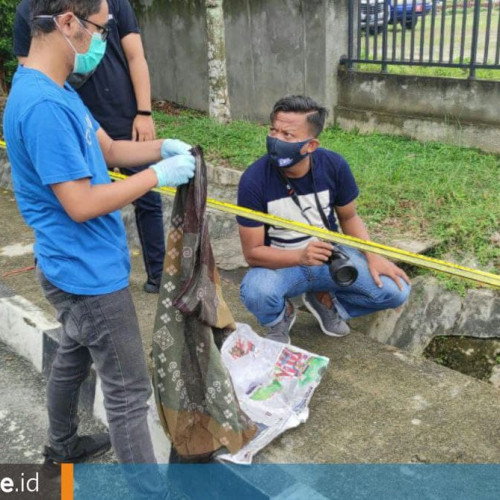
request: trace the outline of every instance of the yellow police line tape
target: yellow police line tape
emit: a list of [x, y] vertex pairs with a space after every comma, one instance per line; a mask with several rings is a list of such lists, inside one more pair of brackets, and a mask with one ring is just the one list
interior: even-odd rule
[[[207, 198], [207, 206], [216, 210], [240, 216], [267, 224], [292, 230], [328, 241], [347, 245], [364, 251], [368, 251], [411, 264], [471, 280], [500, 289], [500, 276], [432, 258], [400, 249], [361, 239], [286, 219], [213, 199]], [[177, 189], [166, 187], [153, 189], [170, 197], [175, 195]], [[118, 180], [126, 180], [127, 176], [110, 171], [111, 178]]]
[[[363, 251], [367, 251], [424, 268], [429, 269], [476, 282], [483, 285], [488, 285], [495, 288], [500, 288], [500, 275], [462, 266], [400, 249], [361, 239], [286, 219], [213, 199], [207, 198], [207, 207], [227, 213], [244, 217], [256, 221], [275, 226], [292, 230], [327, 241], [350, 246]], [[162, 187], [153, 189], [164, 195], [175, 196], [176, 188]], [[128, 177], [110, 170], [109, 176], [115, 180], [122, 180]], [[6, 148], [5, 142], [0, 140], [0, 148]]]

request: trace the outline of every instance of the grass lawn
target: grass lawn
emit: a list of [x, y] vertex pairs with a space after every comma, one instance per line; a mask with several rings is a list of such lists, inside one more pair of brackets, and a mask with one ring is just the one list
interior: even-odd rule
[[[431, 237], [444, 241], [434, 255], [439, 258], [450, 258], [467, 265], [476, 265], [485, 270], [500, 273], [500, 212], [500, 157], [475, 150], [437, 143], [423, 143], [405, 138], [378, 134], [366, 135], [346, 132], [334, 127], [325, 130], [320, 138], [323, 146], [338, 152], [349, 161], [361, 191], [358, 203], [358, 210], [372, 232], [379, 234], [410, 234], [416, 237]], [[267, 127], [244, 121], [235, 121], [229, 125], [220, 125], [206, 116], [192, 111], [182, 111], [175, 115], [156, 112], [155, 116], [159, 137], [174, 137], [203, 146], [208, 160], [213, 163], [243, 169], [264, 153]]]
[[[388, 65], [387, 69], [387, 73], [391, 74], [423, 76], [438, 77], [463, 78], [469, 78], [469, 70], [460, 68], [434, 67], [405, 66], [395, 65]], [[500, 80], [500, 70], [488, 69], [476, 69], [476, 74], [475, 76], [477, 80]], [[355, 66], [359, 71], [379, 73], [381, 71], [380, 66], [365, 63], [361, 63]]]

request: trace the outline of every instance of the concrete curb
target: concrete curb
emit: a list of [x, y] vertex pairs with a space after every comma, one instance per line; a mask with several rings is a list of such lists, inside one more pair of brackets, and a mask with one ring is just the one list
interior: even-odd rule
[[[18, 294], [11, 288], [0, 282], [0, 341], [7, 345], [18, 355], [26, 359], [41, 373], [47, 378], [58, 346], [61, 326], [57, 321], [39, 308]], [[100, 380], [95, 371], [93, 366], [90, 374], [82, 386], [79, 405], [91, 416], [107, 426], [107, 420]], [[150, 409], [148, 416], [148, 421], [157, 460], [161, 463], [168, 463], [170, 452], [170, 443], [166, 436], [155, 412], [156, 406], [153, 398], [149, 401]]]

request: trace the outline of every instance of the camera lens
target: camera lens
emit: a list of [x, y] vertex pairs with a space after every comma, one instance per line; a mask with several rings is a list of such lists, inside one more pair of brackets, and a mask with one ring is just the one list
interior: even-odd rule
[[356, 281], [358, 273], [355, 267], [349, 266], [351, 265], [346, 265], [336, 270], [334, 279], [339, 286], [350, 286]]
[[358, 276], [358, 272], [356, 268], [352, 263], [347, 255], [338, 248], [335, 248], [329, 260], [329, 270], [332, 278], [339, 286], [344, 287], [352, 285], [356, 280]]

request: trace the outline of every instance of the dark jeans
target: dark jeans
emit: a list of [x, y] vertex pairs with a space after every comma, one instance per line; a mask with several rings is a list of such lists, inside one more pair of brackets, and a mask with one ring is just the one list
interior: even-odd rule
[[[78, 402], [81, 383], [87, 378], [92, 361], [101, 380], [112, 445], [119, 462], [125, 464], [139, 464], [156, 463], [147, 421], [148, 399], [151, 394], [151, 387], [135, 310], [128, 287], [110, 294], [87, 296], [69, 294], [52, 285], [37, 266], [37, 275], [45, 296], [56, 310], [58, 320], [62, 325], [61, 339], [50, 374], [47, 391], [47, 403], [49, 418], [49, 443], [56, 453], [70, 457], [78, 437]], [[149, 475], [147, 482], [142, 480], [142, 476], [131, 481], [141, 494], [152, 498], [159, 495], [160, 483]], [[133, 468], [128, 468], [128, 476], [133, 473]]]
[[[134, 202], [136, 223], [141, 244], [144, 262], [148, 278], [148, 281], [154, 281], [159, 283], [161, 280], [165, 248], [161, 194], [150, 191]], [[145, 170], [148, 166], [131, 169], [120, 169], [124, 175], [130, 175]]]

